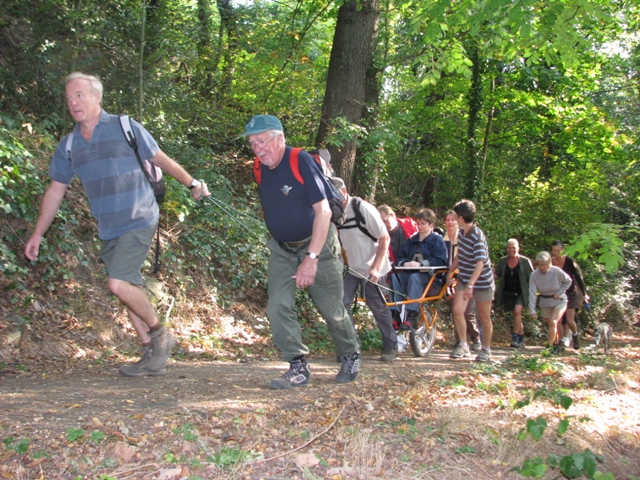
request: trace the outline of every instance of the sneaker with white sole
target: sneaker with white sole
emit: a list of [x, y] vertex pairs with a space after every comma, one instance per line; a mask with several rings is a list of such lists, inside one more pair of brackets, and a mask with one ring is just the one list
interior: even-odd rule
[[483, 347], [481, 351], [478, 354], [475, 359], [476, 362], [485, 363], [490, 361], [491, 357], [491, 352], [489, 348]]
[[470, 357], [470, 351], [468, 347], [463, 345], [459, 343], [455, 347], [453, 351], [450, 355], [450, 358], [456, 359], [466, 357]]
[[346, 383], [351, 382], [355, 380], [358, 374], [360, 368], [361, 362], [361, 357], [359, 352], [356, 352], [350, 355], [343, 356], [341, 360], [341, 368], [339, 372], [336, 377], [336, 382], [341, 383]]
[[270, 381], [270, 387], [277, 390], [281, 390], [290, 389], [307, 385], [309, 383], [310, 375], [310, 370], [306, 360], [295, 360], [290, 362], [290, 366], [288, 371], [285, 374], [278, 378]]

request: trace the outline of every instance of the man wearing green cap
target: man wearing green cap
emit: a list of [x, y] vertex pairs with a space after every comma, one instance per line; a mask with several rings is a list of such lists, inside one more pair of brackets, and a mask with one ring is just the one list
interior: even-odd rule
[[292, 148], [286, 145], [282, 125], [279, 119], [271, 115], [255, 115], [247, 125], [243, 134], [259, 160], [259, 192], [267, 227], [271, 235], [267, 245], [271, 252], [268, 265], [268, 299], [267, 312], [275, 345], [282, 351], [284, 359], [290, 363], [290, 368], [283, 376], [272, 380], [270, 384], [273, 389], [287, 389], [309, 384], [310, 372], [305, 355], [309, 353], [308, 347], [302, 343], [300, 326], [295, 309], [295, 288], [306, 288], [326, 322], [341, 362], [341, 368], [335, 379], [340, 383], [350, 382], [356, 379], [361, 362], [356, 331], [342, 302], [343, 288], [341, 253], [336, 227], [331, 223], [331, 212], [328, 199], [333, 198], [325, 177], [310, 155], [303, 151], [298, 152], [297, 179], [290, 162]]

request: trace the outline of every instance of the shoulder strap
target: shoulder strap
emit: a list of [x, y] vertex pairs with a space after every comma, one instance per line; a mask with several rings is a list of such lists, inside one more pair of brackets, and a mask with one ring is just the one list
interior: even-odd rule
[[290, 156], [290, 165], [292, 172], [294, 176], [298, 181], [300, 183], [304, 185], [304, 180], [300, 173], [299, 166], [299, 154], [302, 148], [292, 148]]
[[66, 146], [67, 159], [71, 164], [71, 151], [73, 142], [74, 132], [73, 130], [67, 137]]
[[137, 153], [138, 147], [134, 131], [133, 131], [130, 118], [127, 114], [123, 114], [119, 116], [120, 125], [122, 129], [124, 135], [127, 141], [131, 148], [133, 148]]
[[261, 181], [261, 170], [262, 164], [259, 158], [257, 156], [254, 161], [253, 172], [254, 178], [259, 187]]
[[353, 196], [355, 197], [351, 197], [350, 203], [355, 216], [346, 219], [342, 225], [337, 227], [339, 230], [343, 229], [358, 228], [360, 231], [374, 242], [378, 242], [378, 239], [373, 236], [365, 227], [366, 221], [361, 211], [360, 206], [363, 199]]
[[[294, 176], [298, 182], [304, 185], [304, 180], [300, 173], [299, 166], [299, 153], [303, 148], [292, 148], [289, 159], [291, 169]], [[262, 164], [259, 158], [257, 156], [254, 161], [253, 174], [257, 184], [260, 185], [261, 181], [261, 172]]]

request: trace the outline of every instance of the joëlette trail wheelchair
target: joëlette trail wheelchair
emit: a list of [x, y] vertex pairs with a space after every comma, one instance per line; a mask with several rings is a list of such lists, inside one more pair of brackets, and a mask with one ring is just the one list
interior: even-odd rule
[[[437, 302], [445, 298], [447, 291], [446, 277], [449, 271], [449, 266], [436, 266], [434, 267], [395, 267], [394, 271], [429, 272], [433, 272], [424, 289], [422, 296], [416, 299], [409, 299], [405, 294], [393, 291], [389, 288], [376, 285], [378, 292], [384, 299], [387, 307], [395, 307], [402, 312], [403, 319], [406, 314], [404, 306], [411, 304], [418, 304], [419, 310], [416, 324], [407, 331], [398, 333], [404, 335], [415, 356], [420, 357], [426, 357], [434, 346], [436, 331], [436, 322], [438, 317]], [[403, 298], [403, 300], [389, 300], [382, 290], [397, 297]], [[369, 282], [367, 278], [350, 269], [348, 272], [359, 277], [365, 282]], [[358, 303], [367, 301], [359, 295], [357, 301]]]

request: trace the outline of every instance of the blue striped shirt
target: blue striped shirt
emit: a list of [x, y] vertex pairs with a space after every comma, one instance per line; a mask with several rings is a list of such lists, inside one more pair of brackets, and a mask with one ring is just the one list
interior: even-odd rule
[[[120, 125], [118, 116], [108, 114], [102, 109], [99, 121], [95, 127], [90, 142], [83, 138], [78, 123], [70, 135], [74, 135], [70, 163], [67, 157], [66, 148], [66, 137], [58, 144], [49, 168], [49, 175], [52, 180], [68, 185], [76, 174], [79, 177], [89, 201], [92, 216], [98, 221], [98, 235], [101, 240], [110, 240], [119, 237], [128, 232], [145, 229], [157, 224], [159, 217], [159, 211], [153, 191], [136, 158], [134, 150], [127, 143]], [[151, 160], [159, 150], [158, 145], [148, 132], [138, 123], [132, 120], [132, 124], [138, 145], [141, 158]]]
[[469, 282], [476, 265], [479, 261], [484, 262], [481, 273], [474, 286], [475, 289], [485, 289], [494, 288], [494, 281], [487, 242], [484, 233], [475, 224], [469, 230], [465, 236], [463, 228], [459, 228], [458, 239], [458, 248], [457, 252], [458, 260], [458, 267], [461, 279], [466, 286]]

